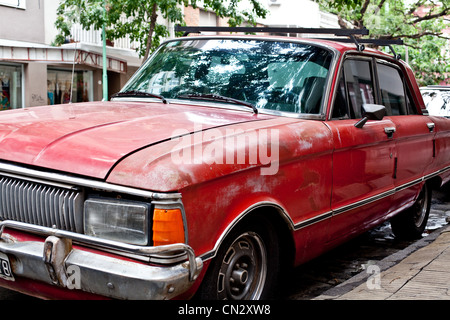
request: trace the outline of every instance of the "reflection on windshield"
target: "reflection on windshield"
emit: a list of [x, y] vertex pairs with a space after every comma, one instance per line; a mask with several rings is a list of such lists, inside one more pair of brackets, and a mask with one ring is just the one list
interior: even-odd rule
[[297, 43], [251, 40], [217, 39], [194, 39], [169, 42], [159, 49], [121, 91], [135, 90], [160, 95], [169, 99], [185, 98], [190, 95], [217, 95], [243, 101], [262, 109], [268, 109], [289, 112], [319, 114], [332, 54], [327, 50], [309, 45]]

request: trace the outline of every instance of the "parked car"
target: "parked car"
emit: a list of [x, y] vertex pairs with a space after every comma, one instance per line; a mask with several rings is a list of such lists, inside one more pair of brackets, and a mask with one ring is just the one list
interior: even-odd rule
[[450, 117], [450, 86], [431, 85], [429, 86], [420, 88], [426, 108], [430, 115], [443, 116]]
[[64, 299], [107, 297], [121, 299], [165, 299], [197, 297], [201, 299], [267, 299], [274, 293], [283, 270], [303, 263], [389, 219], [397, 236], [419, 237], [425, 227], [430, 207], [431, 189], [450, 181], [450, 119], [423, 115], [424, 103], [411, 69], [395, 56], [337, 41], [249, 35], [206, 35], [179, 38], [164, 42], [111, 101], [28, 108], [0, 112], [0, 233], [1, 286], [39, 297]]

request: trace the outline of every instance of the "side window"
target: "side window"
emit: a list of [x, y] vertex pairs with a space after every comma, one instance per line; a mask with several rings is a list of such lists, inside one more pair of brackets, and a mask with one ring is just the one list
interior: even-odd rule
[[348, 106], [347, 101], [344, 76], [345, 75], [341, 74], [339, 82], [337, 84], [336, 95], [334, 103], [332, 118], [335, 119], [342, 119], [349, 118]]
[[362, 104], [375, 104], [375, 97], [373, 81], [370, 62], [362, 60], [347, 60], [344, 67], [346, 84], [348, 92], [348, 97], [350, 105], [350, 110], [352, 113], [354, 119], [362, 118]]
[[377, 69], [379, 81], [381, 97], [381, 102], [386, 108], [388, 115], [407, 115], [407, 97], [405, 94], [405, 90], [403, 81], [399, 70], [398, 69], [381, 63], [377, 63]]
[[338, 84], [337, 93], [333, 110], [333, 118], [339, 118], [346, 117], [348, 113], [350, 118], [358, 119], [362, 117], [362, 108], [363, 104], [375, 104], [375, 96], [372, 72], [371, 71], [371, 62], [366, 60], [357, 60], [349, 59], [344, 62], [343, 71], [344, 71]]

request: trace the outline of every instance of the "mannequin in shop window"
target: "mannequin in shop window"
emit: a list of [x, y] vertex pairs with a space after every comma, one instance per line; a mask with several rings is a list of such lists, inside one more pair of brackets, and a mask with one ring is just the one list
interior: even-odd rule
[[70, 82], [66, 82], [65, 87], [64, 93], [62, 99], [62, 103], [67, 104], [65, 103], [70, 103], [70, 94], [71, 86]]
[[54, 85], [53, 85], [52, 81], [48, 80], [47, 82], [48, 84], [48, 88], [47, 92], [48, 98], [48, 105], [54, 105], [55, 103], [55, 95], [53, 90], [52, 90]]
[[54, 95], [54, 103], [56, 104], [60, 104], [61, 102], [61, 84], [60, 82], [56, 82], [55, 86]]
[[0, 92], [0, 110], [10, 109], [10, 82], [9, 78], [3, 75], [0, 78], [1, 91]]

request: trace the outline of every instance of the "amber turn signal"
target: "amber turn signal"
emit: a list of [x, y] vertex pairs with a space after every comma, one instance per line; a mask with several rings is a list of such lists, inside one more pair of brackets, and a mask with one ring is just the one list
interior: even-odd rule
[[171, 244], [176, 243], [184, 243], [185, 241], [184, 227], [182, 213], [180, 209], [163, 209], [155, 208], [153, 216], [153, 245], [155, 246]]

